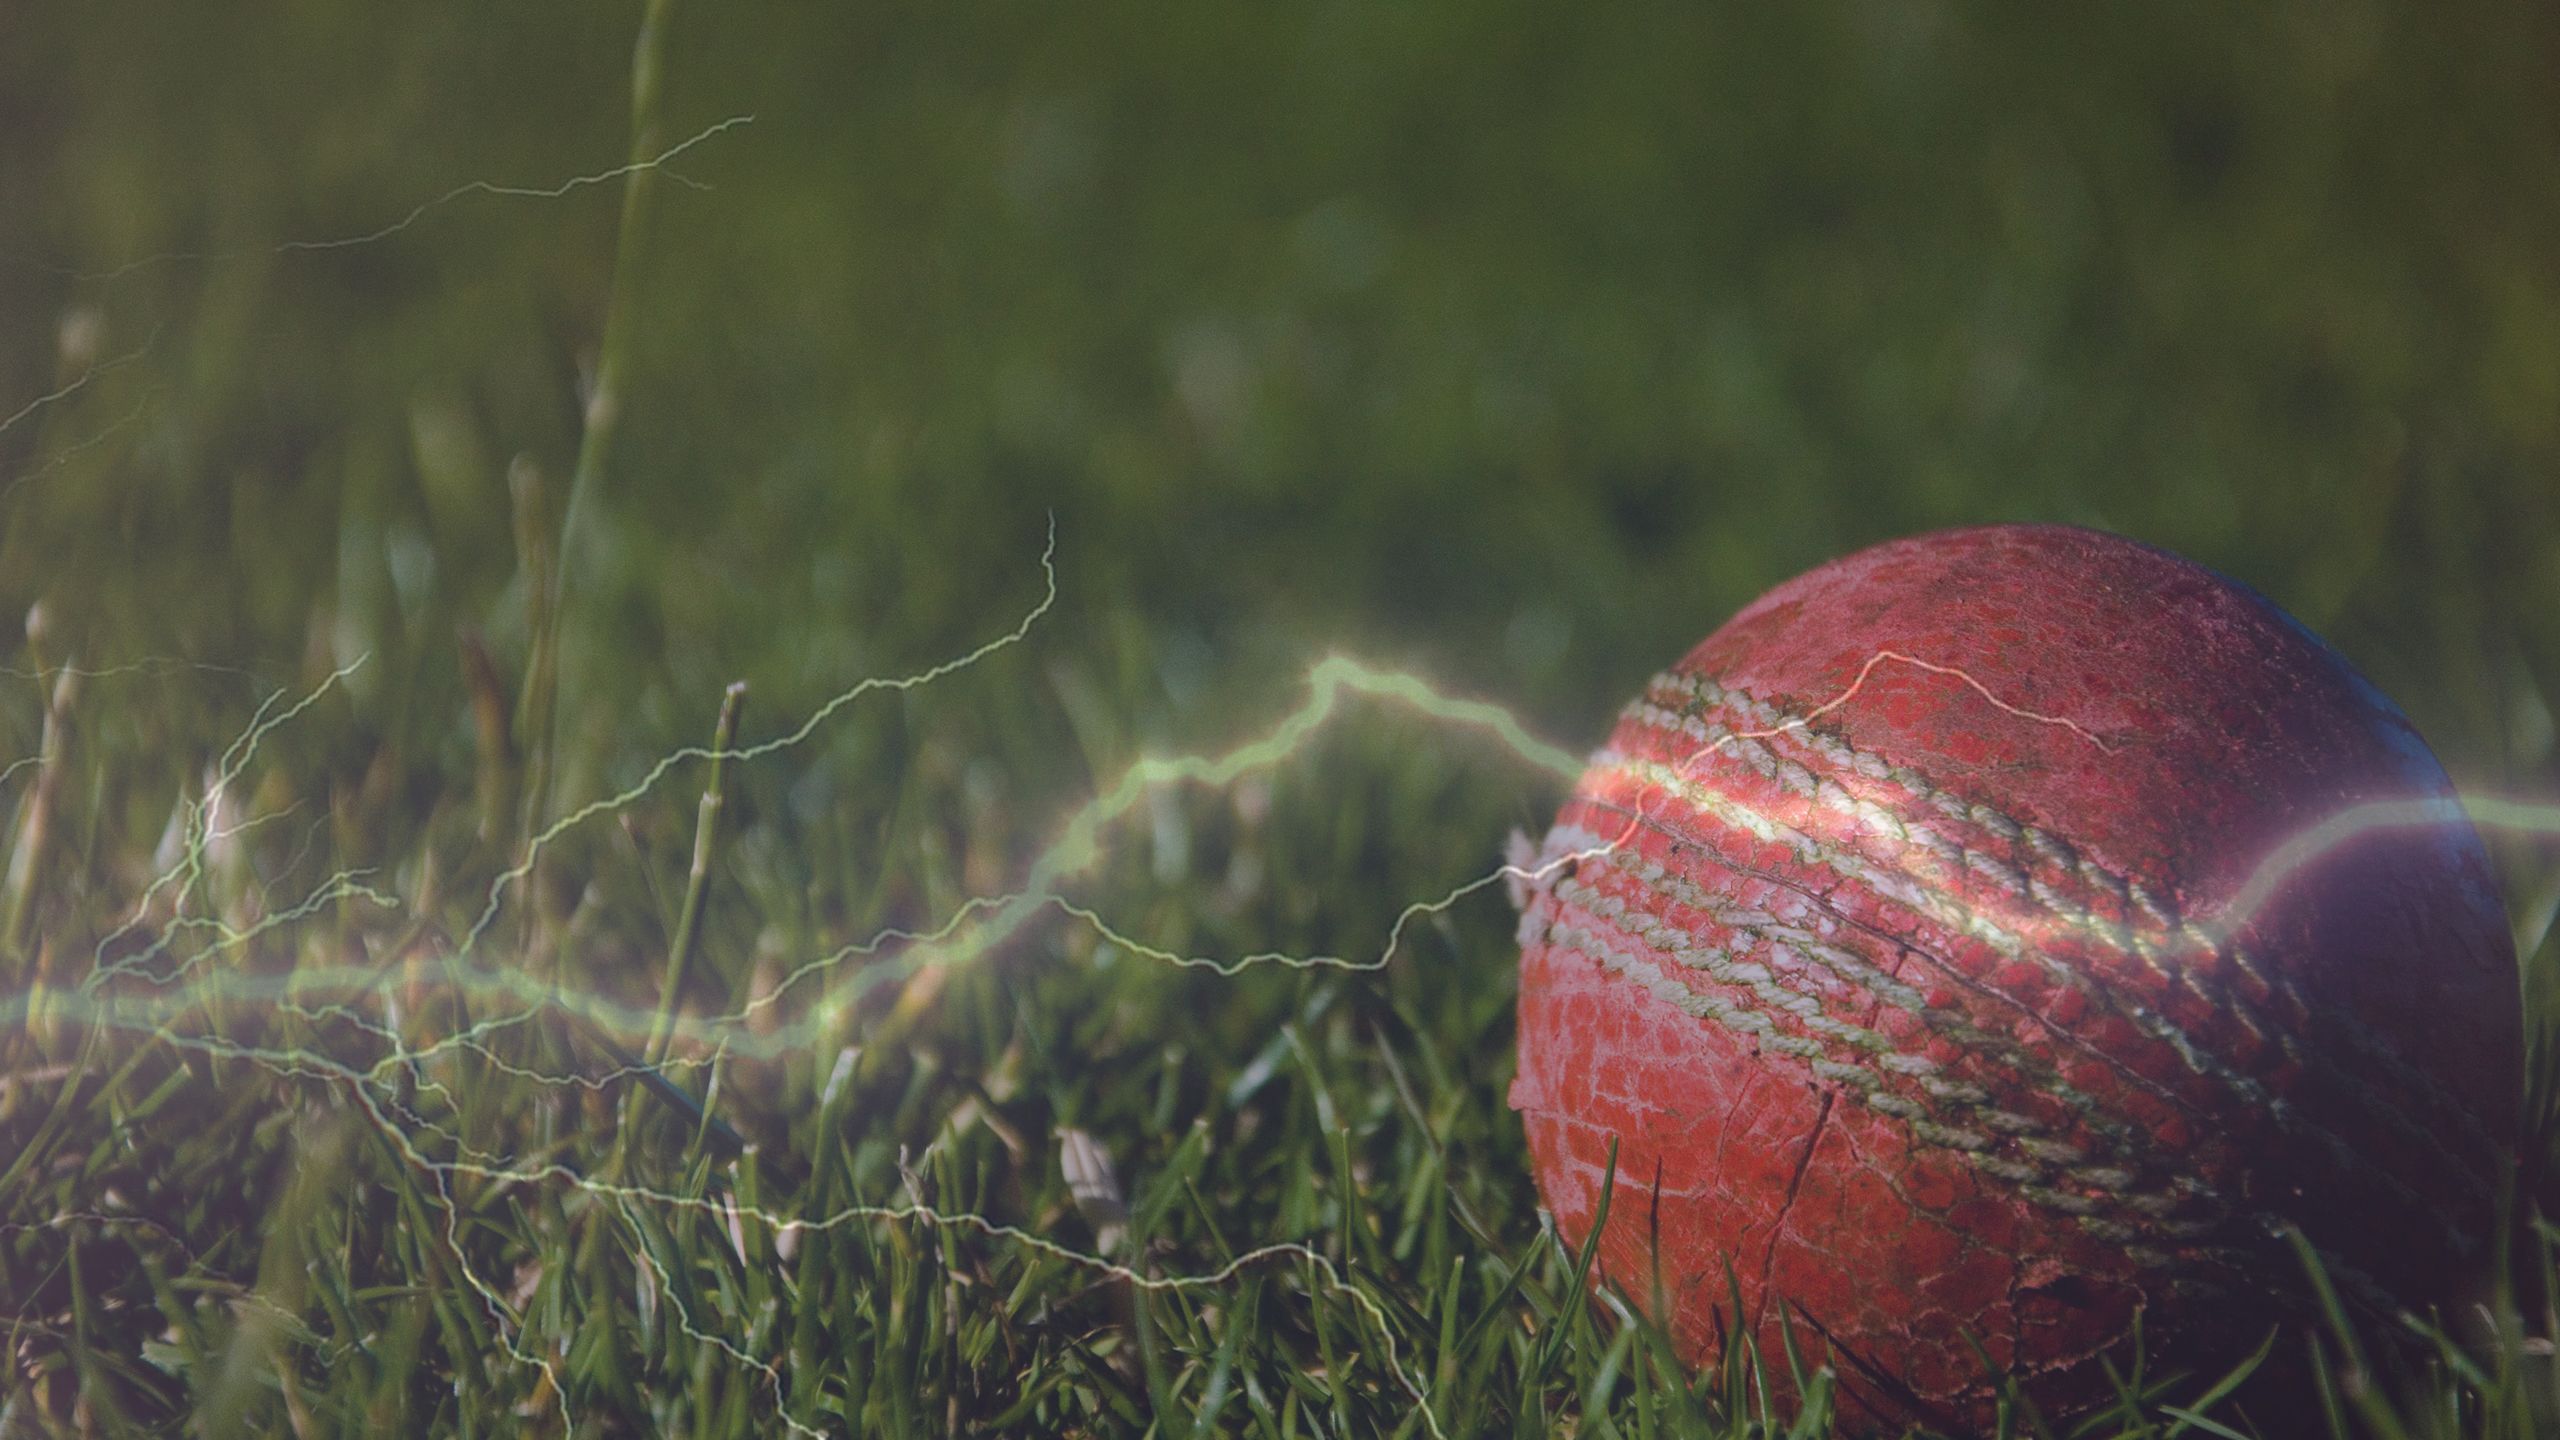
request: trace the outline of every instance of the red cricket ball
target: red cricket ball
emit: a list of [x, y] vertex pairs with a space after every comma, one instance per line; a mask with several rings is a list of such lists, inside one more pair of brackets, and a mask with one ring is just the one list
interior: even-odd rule
[[2076, 527], [1996, 526], [1931, 534], [1874, 547], [1780, 585], [1712, 635], [1631, 704], [1555, 821], [1526, 894], [1516, 1086], [1541, 1194], [1569, 1242], [1588, 1234], [1613, 1140], [1617, 1177], [1596, 1270], [1707, 1364], [1746, 1335], [1783, 1380], [1786, 1331], [1810, 1365], [1831, 1364], [1852, 1423], [1984, 1427], [1995, 1393], [1984, 1355], [2053, 1416], [2110, 1394], [2101, 1361], [2126, 1362], [2137, 1322], [2148, 1352], [2220, 1371], [2301, 1314], [2308, 1281], [2286, 1232], [2299, 1228], [2350, 1305], [2424, 1307], [2487, 1271], [2494, 1191], [2519, 1119], [2522, 1039], [2516, 961], [2494, 878], [2439, 766], [2402, 713], [2311, 633], [2252, 591], [2159, 549]]

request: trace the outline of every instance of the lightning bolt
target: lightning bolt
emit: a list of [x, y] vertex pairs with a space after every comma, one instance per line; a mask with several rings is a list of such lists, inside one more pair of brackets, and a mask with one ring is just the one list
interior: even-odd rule
[[2204, 925], [2208, 933], [2226, 941], [2240, 933], [2296, 879], [2330, 855], [2373, 835], [2467, 827], [2501, 830], [2536, 837], [2560, 836], [2560, 804], [2497, 794], [2463, 793], [2429, 798], [2367, 801], [2346, 807], [2294, 832], [2265, 856], [2225, 906]]
[[134, 259], [104, 271], [67, 271], [67, 278], [84, 283], [111, 283], [141, 271], [182, 262], [223, 262], [255, 255], [281, 255], [331, 251], [378, 243], [413, 228], [434, 213], [470, 197], [550, 200], [663, 167], [683, 154], [727, 132], [753, 123], [753, 114], [737, 114], [718, 121], [653, 156], [541, 186], [499, 183], [483, 179], [468, 180], [416, 205], [399, 218], [367, 231], [334, 237], [291, 239], [272, 245], [209, 251], [166, 251]]
[[133, 350], [90, 366], [74, 379], [49, 392], [28, 401], [16, 410], [0, 418], [0, 435], [4, 435], [11, 429], [46, 407], [75, 395], [101, 376], [138, 361], [151, 352], [159, 335], [157, 329]]
[[[1375, 1329], [1385, 1370], [1414, 1398], [1430, 1434], [1443, 1435], [1426, 1390], [1397, 1352], [1387, 1317], [1320, 1252], [1300, 1244], [1263, 1245], [1207, 1272], [1168, 1275], [1144, 1272], [1011, 1224], [924, 1204], [850, 1205], [813, 1218], [740, 1203], [734, 1196], [690, 1196], [492, 1154], [392, 1100], [389, 1081], [449, 1051], [467, 1051], [521, 1078], [599, 1088], [657, 1069], [710, 1062], [678, 1056], [659, 1068], [632, 1062], [602, 1075], [551, 1076], [503, 1058], [488, 1041], [551, 1003], [573, 1008], [611, 1034], [639, 1036], [653, 1013], [597, 994], [558, 990], [513, 968], [473, 960], [512, 886], [531, 872], [534, 857], [574, 827], [642, 801], [684, 763], [715, 758], [707, 747], [672, 751], [631, 787], [571, 812], [538, 834], [519, 863], [496, 878], [443, 976], [467, 996], [497, 997], [519, 1008], [417, 1046], [362, 1011], [381, 994], [380, 968], [306, 965], [280, 975], [219, 967], [210, 963], [346, 899], [392, 909], [403, 902], [349, 870], [245, 927], [185, 911], [184, 898], [200, 890], [208, 851], [260, 818], [224, 820], [218, 794], [238, 785], [268, 736], [308, 709], [355, 668], [349, 665], [297, 697], [274, 691], [216, 763], [205, 796], [185, 807], [186, 842], [176, 865], [152, 881], [115, 940], [144, 925], [155, 896], [173, 892], [182, 903], [151, 946], [113, 962], [103, 941], [77, 994], [51, 997], [50, 1014], [130, 1031], [344, 1090], [405, 1164], [432, 1179], [448, 1252], [515, 1359], [561, 1386], [549, 1358], [524, 1342], [524, 1320], [493, 1284], [463, 1263], [449, 1181], [573, 1186], [619, 1207], [654, 1206], [761, 1225], [776, 1238], [871, 1222], [969, 1230], [1151, 1293], [1214, 1290], [1250, 1267], [1285, 1262], [1307, 1264], [1321, 1289], [1352, 1301]], [[1186, 955], [1128, 933], [1071, 892], [1111, 851], [1112, 831], [1164, 787], [1220, 788], [1292, 763], [1355, 702], [1367, 701], [1482, 737], [1543, 782], [1571, 784], [1584, 770], [1581, 758], [1534, 733], [1508, 708], [1448, 692], [1421, 676], [1334, 654], [1310, 667], [1304, 699], [1261, 732], [1220, 751], [1143, 756], [1067, 815], [1012, 889], [967, 899], [936, 925], [888, 930], [805, 962], [736, 1013], [680, 1018], [675, 1033], [718, 1054], [776, 1055], [813, 1045], [836, 1026], [844, 1006], [879, 985], [983, 958], [1045, 915], [1066, 918], [1134, 956], [1231, 975], [1262, 965], [1377, 970], [1393, 962], [1413, 921], [1444, 912], [1502, 881], [1536, 880], [1575, 860], [1616, 850], [1641, 822], [1602, 844], [1536, 865], [1512, 860], [1400, 909], [1376, 952], [1357, 956], [1261, 951], [1228, 958]], [[2461, 824], [2560, 836], [2560, 805], [2478, 794], [2351, 807], [2287, 837], [2256, 868], [2215, 922], [2234, 931], [2319, 857], [2371, 833]], [[344, 1019], [384, 1043], [380, 1060], [350, 1063], [309, 1048], [253, 1046], [181, 1026], [185, 1012], [226, 1003], [264, 1004], [312, 1021]], [[862, 680], [821, 705], [785, 736], [717, 755], [740, 763], [786, 752], [863, 696], [924, 687], [1024, 641], [1057, 601], [1054, 524], [1040, 560], [1044, 593], [1010, 630], [953, 659], [904, 676]], [[1727, 745], [1798, 729], [1850, 703], [1881, 664], [1903, 664], [1958, 680], [2010, 714], [2071, 730], [2104, 752], [2106, 741], [2068, 719], [2011, 706], [1960, 670], [1897, 652], [1878, 652], [1837, 695], [1803, 716], [1761, 730], [1726, 734], [1683, 757], [1685, 773]], [[753, 1354], [680, 1303], [673, 1287], [656, 1277], [672, 1319], [688, 1334], [762, 1376], [779, 1400], [788, 1392], [781, 1364]], [[749, 1024], [852, 959], [894, 956], [819, 994], [799, 1017], [761, 1034]], [[168, 968], [156, 967], [179, 933], [202, 931], [213, 937]], [[28, 1021], [36, 996], [0, 999], [0, 1019]], [[424, 1135], [450, 1143], [449, 1158], [421, 1149]]]

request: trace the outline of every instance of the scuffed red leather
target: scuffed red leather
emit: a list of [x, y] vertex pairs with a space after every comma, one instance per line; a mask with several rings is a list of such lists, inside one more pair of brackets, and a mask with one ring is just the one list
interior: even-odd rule
[[1985, 1353], [2053, 1414], [2104, 1394], [2101, 1356], [2121, 1362], [2138, 1312], [2155, 1356], [2226, 1366], [2300, 1311], [2301, 1268], [2274, 1231], [2301, 1226], [2359, 1305], [2441, 1303], [2485, 1270], [2491, 1190], [2517, 1127], [2522, 1046], [2515, 960], [2494, 878], [2468, 825], [2438, 821], [2370, 832], [2318, 855], [2233, 931], [2228, 905], [2283, 842], [2361, 802], [2442, 799], [2449, 782], [2403, 715], [2316, 638], [2253, 592], [2159, 550], [2084, 529], [2013, 526], [1943, 532], [1871, 548], [1775, 588], [1698, 646], [1628, 711], [1556, 821], [1524, 908], [1519, 1074], [1514, 1086], [1543, 1196], [1568, 1241], [1588, 1232], [1610, 1142], [1620, 1148], [1599, 1276], [1657, 1314], [1701, 1365], [1746, 1330], [1780, 1373], [1782, 1319], [1809, 1363], [1835, 1367], [1852, 1418], [1972, 1428], [1990, 1419]]

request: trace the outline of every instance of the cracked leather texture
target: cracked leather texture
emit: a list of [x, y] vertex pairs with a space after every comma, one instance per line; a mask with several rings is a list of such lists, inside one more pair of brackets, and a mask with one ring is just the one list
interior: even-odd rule
[[2123, 1364], [2137, 1316], [2154, 1356], [2226, 1367], [2299, 1312], [2303, 1273], [2278, 1231], [2300, 1226], [2358, 1305], [2445, 1303], [2484, 1265], [2491, 1188], [2516, 1127], [2522, 1046], [2514, 954], [2490, 869], [2467, 824], [2379, 830], [2316, 855], [2232, 930], [2228, 904], [2286, 839], [2356, 803], [2444, 797], [2449, 783], [2406, 719], [2323, 643], [2253, 592], [2164, 552], [2094, 531], [2015, 526], [1944, 532], [1872, 548], [1780, 585], [1707, 639], [1632, 705], [1558, 817], [1523, 907], [1520, 1066], [1514, 1087], [1543, 1197], [1569, 1242], [1588, 1233], [1612, 1142], [1618, 1175], [1597, 1275], [1661, 1320], [1702, 1366], [1747, 1333], [1782, 1375], [1784, 1328], [1809, 1363], [1834, 1367], [1851, 1423], [1978, 1428], [1992, 1414], [1985, 1356], [2055, 1415], [2104, 1395], [2103, 1358]]

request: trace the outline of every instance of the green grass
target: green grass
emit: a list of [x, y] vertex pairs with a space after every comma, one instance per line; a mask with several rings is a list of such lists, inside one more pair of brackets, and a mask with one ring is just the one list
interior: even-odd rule
[[[1414, 671], [1576, 752], [1638, 682], [1761, 587], [1833, 552], [1925, 525], [2027, 517], [2099, 523], [2181, 549], [2264, 588], [2337, 641], [2410, 709], [2468, 788], [2549, 794], [2560, 647], [2560, 206], [2548, 20], [2520, 7], [1936, 16], [1843, 5], [1590, 26], [1521, 5], [1202, 13], [1109, 3], [1048, 16], [957, 9], [194, 7], [141, 1], [0, 12], [0, 609], [40, 616], [1, 683], [0, 1440], [45, 1433], [519, 1434], [1828, 1435], [1827, 1409], [1770, 1403], [1784, 1355], [1692, 1374], [1541, 1227], [1508, 1085], [1514, 948], [1498, 886], [1412, 919], [1546, 822], [1562, 782], [1515, 738], [1353, 685], [1319, 728], [1283, 732], [1328, 653]], [[2529, 1435], [2560, 1426], [2545, 1232], [2524, 1224], [2520, 1278], [2480, 1317], [2330, 1323], [2273, 1343], [2322, 1367], [2337, 1417], [2274, 1414], [2210, 1376], [2140, 1373], [2087, 1434]], [[2537, 1040], [2525, 1193], [2550, 1200], [2552, 846], [2499, 835]], [[996, 906], [1002, 944], [873, 944], [1049, 879], [1077, 909]], [[1234, 755], [1288, 734], [1250, 773], [1124, 787], [1162, 757]], [[540, 197], [537, 192], [701, 137], [665, 168]]]
[[[787, 1421], [825, 1433], [1355, 1434], [1828, 1434], [1825, 1380], [1799, 1379], [1812, 1407], [1771, 1406], [1766, 1355], [1695, 1376], [1621, 1304], [1583, 1300], [1588, 1260], [1540, 1229], [1517, 1128], [1503, 1104], [1511, 1026], [1502, 902], [1487, 894], [1415, 926], [1383, 967], [1183, 968], [1057, 924], [943, 969], [833, 953], [890, 925], [924, 930], [1039, 861], [1005, 849], [1016, 828], [969, 824], [971, 780], [934, 734], [946, 719], [1042, 690], [1000, 653], [911, 696], [907, 715], [844, 717], [900, 763], [876, 823], [782, 848], [754, 812], [792, 779], [789, 750], [727, 765], [743, 824], [690, 885], [684, 817], [697, 763], [588, 829], [630, 817], [549, 904], [507, 906], [471, 947], [499, 858], [473, 834], [468, 793], [449, 799], [425, 849], [387, 867], [415, 889], [345, 885], [318, 845], [356, 852], [387, 816], [342, 793], [324, 820], [296, 828], [295, 781], [264, 782], [236, 840], [209, 814], [139, 927], [117, 914], [105, 942], [39, 900], [28, 1023], [10, 1037], [8, 1283], [20, 1424], [105, 1429], [765, 1434]], [[1236, 787], [1097, 791], [1140, 796], [1077, 895], [1122, 929], [1211, 956], [1385, 934], [1400, 904], [1470, 878], [1480, 855], [1389, 843], [1456, 823], [1489, 827], [1525, 768], [1503, 743], [1446, 733], [1373, 703]], [[2339, 1391], [2365, 1433], [2531, 1434], [2550, 1419], [2548, 1320], [2504, 1312], [2499, 1340], [2420, 1352], [2352, 1326], [2277, 1340], [2350, 1366], [2381, 1344], [2405, 1390]], [[2126, 1407], [2075, 1434], [2256, 1433], [2213, 1375], [2131, 1374]], [[635, 1083], [586, 1084], [656, 1050], [648, 960], [686, 955], [702, 936], [670, 1076], [720, 1118], [717, 1127]], [[1088, 713], [1083, 740], [1098, 778], [1131, 753], [1120, 720]], [[249, 977], [297, 977], [291, 1004], [243, 999]], [[475, 1050], [436, 1045], [469, 1024], [517, 1017]], [[1090, 1144], [1108, 1178], [1071, 1181], [1068, 1144]], [[128, 976], [81, 1002], [97, 953]], [[334, 685], [260, 747], [325, 713]], [[142, 973], [193, 975], [172, 997]]]

